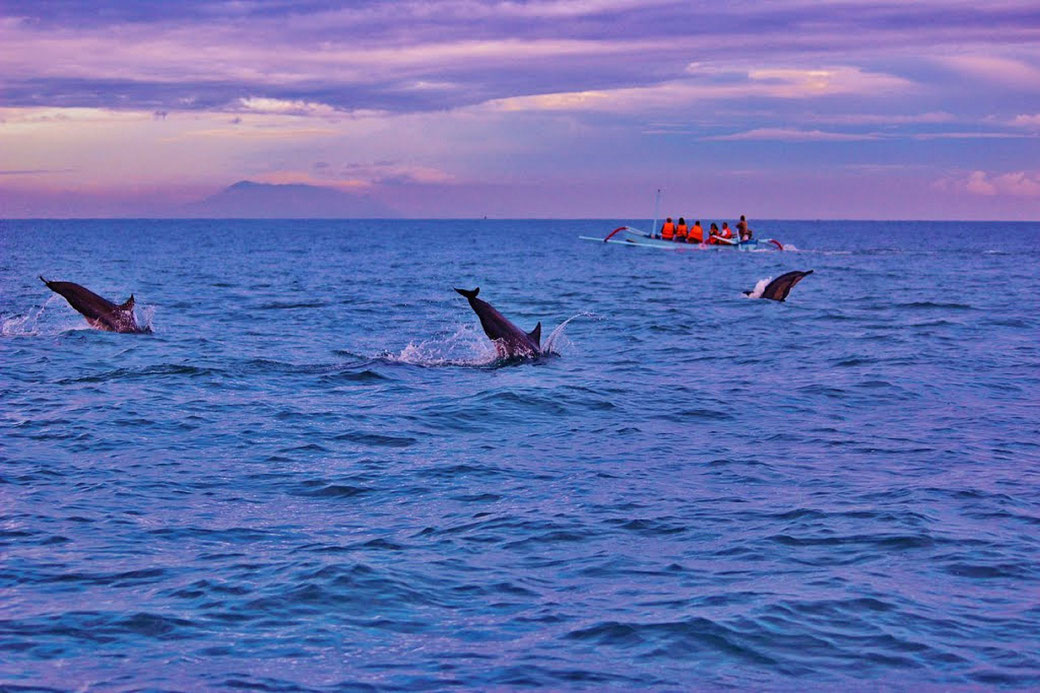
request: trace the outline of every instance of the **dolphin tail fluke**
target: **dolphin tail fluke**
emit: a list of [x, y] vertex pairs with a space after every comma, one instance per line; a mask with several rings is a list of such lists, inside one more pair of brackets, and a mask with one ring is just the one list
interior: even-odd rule
[[541, 327], [540, 321], [531, 332], [527, 333], [527, 334], [530, 339], [537, 345], [540, 347]]
[[455, 291], [462, 295], [468, 299], [472, 299], [476, 298], [479, 292], [479, 286], [476, 289], [470, 290], [455, 288]]
[[121, 305], [117, 307], [123, 311], [128, 311], [133, 310], [135, 304], [135, 300], [133, 294], [131, 294], [130, 298], [125, 302]]
[[49, 286], [50, 282], [47, 280], [41, 275], [39, 275], [39, 279], [44, 283]]

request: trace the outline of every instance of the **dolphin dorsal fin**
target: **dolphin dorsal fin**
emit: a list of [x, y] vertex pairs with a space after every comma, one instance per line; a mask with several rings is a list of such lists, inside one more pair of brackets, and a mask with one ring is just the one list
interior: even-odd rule
[[535, 344], [540, 346], [541, 327], [541, 323], [539, 322], [532, 331], [526, 334]]
[[121, 310], [126, 311], [133, 310], [135, 302], [134, 296], [132, 294], [128, 300], [118, 307]]
[[472, 290], [468, 290], [456, 288], [455, 289], [458, 293], [469, 299], [476, 298], [479, 292], [479, 287]]

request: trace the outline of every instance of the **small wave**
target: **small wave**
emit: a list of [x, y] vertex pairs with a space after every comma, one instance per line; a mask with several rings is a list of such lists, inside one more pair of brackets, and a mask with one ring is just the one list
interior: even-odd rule
[[916, 301], [912, 302], [892, 305], [896, 309], [930, 309], [934, 308], [952, 310], [974, 310], [975, 308], [971, 305], [959, 303], [950, 303], [927, 301]]
[[82, 383], [90, 383], [158, 376], [174, 376], [183, 375], [191, 377], [195, 377], [224, 374], [222, 370], [198, 367], [184, 364], [160, 364], [160, 365], [131, 369], [118, 369], [104, 373], [73, 378], [62, 379], [57, 382], [63, 385]]
[[334, 440], [340, 440], [379, 447], [393, 447], [398, 448], [409, 447], [413, 445], [418, 441], [414, 438], [405, 436], [394, 436], [354, 431], [349, 431], [336, 436]]
[[159, 639], [173, 639], [185, 637], [184, 631], [192, 629], [196, 626], [191, 620], [146, 612], [139, 612], [127, 617], [123, 618], [111, 624], [106, 630], [116, 633], [149, 637]]
[[328, 382], [337, 382], [341, 381], [352, 382], [370, 382], [389, 381], [393, 379], [372, 369], [357, 370], [353, 368], [344, 368], [343, 370], [322, 376], [322, 380]]
[[684, 421], [692, 419], [717, 420], [731, 420], [735, 418], [733, 414], [723, 411], [701, 408], [685, 410], [679, 413], [678, 418]]
[[976, 579], [1011, 578], [1027, 578], [1030, 571], [1025, 567], [1017, 564], [1003, 563], [992, 565], [962, 562], [958, 562], [945, 566], [944, 570], [948, 573], [955, 576]]
[[363, 487], [354, 486], [345, 484], [328, 484], [317, 488], [306, 488], [293, 494], [299, 496], [317, 498], [348, 498], [370, 493], [371, 489]]
[[875, 365], [880, 359], [867, 357], [849, 357], [832, 363], [835, 367], [852, 367], [868, 365]]
[[711, 651], [722, 651], [745, 660], [761, 664], [776, 664], [774, 659], [750, 647], [747, 637], [734, 630], [703, 617], [694, 617], [683, 621], [644, 623], [604, 621], [583, 629], [573, 630], [564, 637], [569, 640], [585, 641], [601, 647], [617, 647], [622, 649], [651, 647], [656, 655], [686, 657], [692, 651], [707, 649]]
[[341, 364], [333, 363], [298, 363], [262, 358], [254, 358], [243, 362], [236, 370], [243, 374], [256, 374], [285, 375], [289, 376], [300, 375], [315, 375], [322, 376], [331, 375], [339, 371]]
[[260, 310], [288, 310], [306, 308], [318, 308], [326, 305], [326, 302], [278, 302], [276, 301], [263, 304], [257, 307]]

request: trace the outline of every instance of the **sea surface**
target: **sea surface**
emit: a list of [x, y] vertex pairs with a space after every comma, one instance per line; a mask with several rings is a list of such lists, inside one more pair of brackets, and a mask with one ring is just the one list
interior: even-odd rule
[[[1034, 688], [1040, 686], [1040, 223], [901, 223], [752, 220], [757, 232], [795, 248], [786, 252], [664, 251], [582, 242], [629, 221], [318, 221], [0, 221], [0, 688], [74, 690], [577, 690]], [[526, 331], [540, 321], [555, 356], [501, 362], [455, 287], [473, 289]], [[97, 332], [36, 277], [80, 283], [119, 303], [132, 294], [151, 335]], [[791, 269], [814, 270], [783, 303], [746, 298], [741, 292]]]

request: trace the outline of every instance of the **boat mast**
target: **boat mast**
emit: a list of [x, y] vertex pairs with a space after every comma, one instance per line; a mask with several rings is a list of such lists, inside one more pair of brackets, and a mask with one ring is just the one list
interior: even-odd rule
[[657, 232], [656, 226], [659, 215], [659, 205], [661, 193], [661, 189], [657, 189], [656, 193], [654, 209], [654, 218], [649, 232], [652, 239]]

